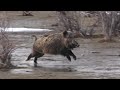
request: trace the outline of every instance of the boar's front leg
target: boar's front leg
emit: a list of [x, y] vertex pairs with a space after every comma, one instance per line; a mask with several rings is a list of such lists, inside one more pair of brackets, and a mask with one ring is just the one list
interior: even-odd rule
[[66, 56], [69, 61], [71, 61], [71, 59], [69, 55], [67, 53]]
[[68, 53], [65, 53], [62, 55], [66, 56], [69, 61], [71, 61], [71, 59]]
[[45, 54], [43, 53], [36, 52], [34, 60], [34, 63], [37, 64], [37, 60], [38, 58], [43, 56]]
[[76, 60], [76, 56], [74, 54], [71, 50], [68, 50], [68, 54], [74, 58], [74, 60]]
[[71, 59], [67, 49], [65, 48], [61, 51], [61, 55], [62, 55], [66, 57], [67, 57], [68, 60], [71, 61]]

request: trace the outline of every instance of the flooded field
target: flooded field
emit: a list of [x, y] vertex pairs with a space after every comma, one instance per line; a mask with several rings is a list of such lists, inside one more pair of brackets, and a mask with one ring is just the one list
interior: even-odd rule
[[[17, 66], [18, 68], [7, 70], [1, 70], [0, 73], [0, 79], [51, 79], [76, 79], [120, 79], [120, 56], [119, 58], [120, 50], [120, 44], [119, 42], [109, 43], [101, 43], [97, 42], [101, 39], [89, 39], [77, 38], [78, 41], [80, 45], [80, 47], [73, 50], [73, 51], [77, 57], [77, 59], [76, 61], [72, 59], [72, 60], [70, 63], [65, 57], [58, 55], [45, 55], [42, 57], [38, 59], [38, 67], [34, 67], [33, 59], [32, 59], [29, 61], [25, 61], [30, 53], [34, 42], [34, 38], [30, 38], [32, 34], [11, 34], [10, 37], [13, 41], [17, 41], [16, 44], [18, 48], [15, 51], [12, 55], [13, 55], [12, 60], [13, 65]], [[41, 35], [42, 34], [37, 34], [37, 36]]]
[[[97, 42], [103, 38], [85, 39], [81, 38], [77, 38], [78, 41], [80, 45], [80, 47], [73, 50], [73, 53], [77, 56], [77, 60], [76, 61], [72, 59], [71, 63], [66, 59], [68, 58], [58, 55], [45, 55], [42, 57], [38, 59], [38, 67], [34, 67], [33, 58], [29, 61], [25, 61], [30, 53], [32, 49], [32, 46], [34, 42], [34, 38], [32, 38], [33, 32], [30, 33], [29, 30], [27, 32], [23, 32], [25, 28], [30, 28], [28, 29], [34, 28], [35, 35], [39, 36], [45, 33], [50, 33], [48, 32], [37, 32], [42, 30], [38, 28], [46, 29], [47, 27], [47, 31], [52, 30], [56, 30], [55, 32], [59, 32], [60, 31], [55, 29], [55, 27], [50, 27], [53, 25], [57, 23], [57, 21], [56, 12], [46, 11], [48, 12], [41, 11], [37, 12], [39, 11], [33, 12], [33, 16], [23, 17], [21, 11], [14, 12], [9, 10], [8, 15], [10, 19], [10, 26], [18, 31], [14, 32], [16, 33], [10, 34], [10, 39], [14, 41], [16, 45], [17, 49], [12, 54], [12, 64], [16, 66], [16, 68], [10, 69], [1, 69], [0, 72], [0, 79], [120, 79], [120, 42], [119, 38], [117, 42], [107, 43], [108, 42], [102, 43]], [[87, 23], [92, 22], [91, 19], [87, 21], [85, 22]], [[98, 27], [98, 31], [101, 32], [100, 30]], [[22, 33], [21, 31], [20, 27], [21, 29], [22, 27]]]

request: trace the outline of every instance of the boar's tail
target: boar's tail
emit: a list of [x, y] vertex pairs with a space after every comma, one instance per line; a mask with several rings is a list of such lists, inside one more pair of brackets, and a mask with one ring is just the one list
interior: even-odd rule
[[36, 35], [32, 35], [32, 37], [35, 37], [35, 42], [37, 39]]

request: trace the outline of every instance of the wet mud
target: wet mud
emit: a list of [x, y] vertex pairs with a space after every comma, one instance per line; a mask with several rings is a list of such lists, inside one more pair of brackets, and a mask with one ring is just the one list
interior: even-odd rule
[[1, 70], [0, 73], [1, 73], [0, 76], [1, 79], [119, 79], [120, 77], [120, 55], [119, 57], [120, 51], [120, 43], [116, 42], [110, 43], [99, 43], [99, 38], [95, 39], [89, 39], [77, 38], [78, 42], [80, 43], [80, 47], [73, 50], [73, 51], [77, 57], [77, 59], [76, 61], [72, 59], [72, 60], [70, 63], [65, 57], [58, 55], [45, 55], [42, 57], [38, 59], [38, 66], [36, 67], [34, 66], [33, 59], [32, 59], [29, 61], [25, 61], [28, 55], [30, 54], [34, 40], [31, 36], [33, 34], [17, 34], [15, 35], [11, 34], [10, 37], [10, 39], [17, 42], [16, 46], [18, 47], [12, 55], [12, 64], [16, 66], [18, 68], [14, 68], [9, 70]]

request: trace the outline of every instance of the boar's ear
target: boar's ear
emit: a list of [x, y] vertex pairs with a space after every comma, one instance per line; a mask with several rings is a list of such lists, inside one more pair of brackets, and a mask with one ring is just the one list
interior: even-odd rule
[[63, 37], [65, 37], [66, 38], [68, 34], [68, 32], [66, 31], [63, 32]]

